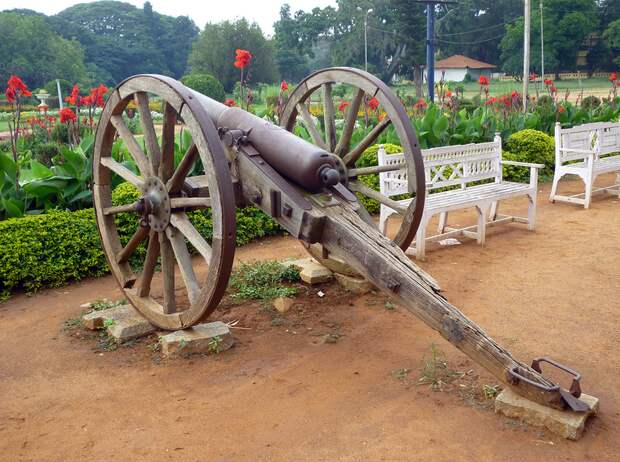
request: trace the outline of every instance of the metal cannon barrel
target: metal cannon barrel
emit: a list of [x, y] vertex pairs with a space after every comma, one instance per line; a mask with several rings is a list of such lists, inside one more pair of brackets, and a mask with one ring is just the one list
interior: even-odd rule
[[193, 90], [195, 96], [205, 108], [216, 126], [219, 128], [241, 130], [246, 134], [248, 140], [260, 153], [265, 160], [282, 175], [308, 190], [312, 192], [317, 192], [328, 186], [338, 184], [340, 177], [336, 160], [333, 155], [274, 124], [236, 107], [228, 107]]

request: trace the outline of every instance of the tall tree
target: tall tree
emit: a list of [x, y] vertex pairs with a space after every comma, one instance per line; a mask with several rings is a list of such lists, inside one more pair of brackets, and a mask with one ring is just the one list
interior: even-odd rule
[[83, 50], [77, 42], [64, 39], [52, 31], [45, 21], [44, 17], [21, 12], [17, 13], [0, 13], [0, 78], [0, 82], [5, 83], [11, 74], [19, 75], [31, 88], [42, 87], [45, 83], [54, 78], [63, 78], [83, 82], [87, 79]]
[[[578, 51], [584, 47], [585, 40], [589, 35], [597, 30], [599, 20], [596, 0], [546, 0], [544, 4], [544, 21], [545, 69], [558, 73], [563, 70], [576, 70]], [[514, 75], [519, 75], [522, 69], [523, 39], [523, 20], [519, 19], [512, 24], [507, 25], [507, 30], [500, 44], [502, 65], [503, 70]], [[540, 29], [533, 26], [531, 37], [531, 61], [533, 70], [540, 72], [541, 66], [540, 41]], [[532, 9], [532, 24], [540, 24], [540, 14], [538, 9]]]
[[215, 24], [211, 23], [207, 24], [194, 44], [189, 59], [189, 64], [192, 72], [210, 74], [216, 77], [224, 86], [227, 91], [231, 91], [239, 78], [239, 70], [233, 66], [236, 49], [244, 49], [249, 51], [253, 56], [247, 75], [249, 82], [275, 82], [278, 78], [277, 70], [274, 63], [274, 48], [272, 43], [266, 39], [260, 27], [255, 23], [250, 24], [246, 19], [240, 19], [233, 22], [227, 21]]

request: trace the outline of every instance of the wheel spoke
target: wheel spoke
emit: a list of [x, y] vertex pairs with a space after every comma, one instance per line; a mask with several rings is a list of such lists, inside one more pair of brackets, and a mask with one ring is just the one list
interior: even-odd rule
[[116, 255], [116, 260], [118, 264], [125, 263], [134, 252], [141, 242], [147, 237], [149, 233], [149, 229], [145, 227], [139, 226], [136, 231], [130, 239], [126, 246]]
[[177, 115], [176, 111], [171, 105], [167, 103], [164, 110], [164, 120], [162, 134], [162, 159], [159, 170], [158, 175], [164, 183], [173, 175], [174, 167], [174, 154], [175, 132], [175, 126]]
[[176, 312], [175, 292], [175, 270], [174, 259], [175, 259], [171, 245], [164, 232], [159, 232], [159, 242], [161, 258], [161, 268], [164, 298], [163, 312], [167, 314]]
[[302, 120], [304, 125], [308, 131], [314, 143], [321, 148], [327, 150], [327, 147], [322, 137], [318, 128], [314, 122], [312, 117], [306, 106], [302, 103], [297, 105], [297, 109], [298, 113], [302, 116]]
[[159, 242], [157, 234], [152, 230], [149, 235], [149, 239], [147, 251], [139, 286], [137, 292], [139, 297], [147, 297], [150, 293], [150, 288], [156, 265], [159, 254]]
[[391, 121], [387, 116], [386, 118], [374, 127], [368, 135], [366, 135], [358, 145], [343, 157], [343, 161], [347, 166], [356, 164], [355, 163], [366, 149], [373, 143], [386, 128], [390, 125]]
[[152, 172], [157, 172], [158, 170], [161, 159], [161, 152], [151, 115], [148, 95], [144, 92], [137, 92], [136, 97], [137, 103], [144, 135], [147, 151], [150, 157]]
[[404, 206], [382, 194], [381, 193], [370, 188], [364, 184], [360, 182], [355, 182], [351, 181], [353, 182], [349, 182], [349, 188], [351, 191], [358, 192], [369, 198], [373, 199], [393, 209], [399, 213], [404, 215], [408, 208]]
[[203, 257], [208, 263], [210, 262], [212, 251], [211, 247], [192, 224], [187, 216], [184, 212], [178, 212], [171, 215], [170, 220], [173, 226], [179, 230], [187, 239], [192, 245]]
[[125, 205], [117, 206], [113, 206], [104, 208], [103, 211], [104, 215], [112, 215], [122, 213], [131, 212], [135, 212], [135, 209], [138, 203], [139, 202], [133, 202], [135, 203]]
[[406, 169], [406, 165], [402, 164], [397, 164], [395, 165], [390, 165], [374, 166], [359, 168], [355, 168], [349, 169], [347, 173], [349, 178], [365, 175], [378, 174], [378, 173], [396, 171]]
[[188, 250], [182, 233], [175, 229], [169, 227], [165, 229], [166, 235], [172, 246], [181, 275], [186, 287], [189, 300], [192, 305], [197, 301], [200, 293], [200, 289], [192, 266], [191, 257]]
[[332, 83], [327, 83], [323, 85], [324, 118], [326, 137], [326, 143], [329, 151], [334, 152], [336, 145], [336, 130], [335, 123], [334, 104], [332, 92]]
[[168, 189], [169, 193], [173, 193], [181, 189], [185, 179], [198, 157], [198, 150], [195, 144], [192, 144], [189, 148], [172, 176], [168, 181], [166, 185]]
[[341, 156], [349, 150], [350, 141], [351, 139], [357, 118], [359, 109], [365, 95], [364, 90], [359, 89], [353, 101], [348, 110], [342, 133], [340, 140], [339, 140], [334, 152], [336, 155]]
[[202, 209], [211, 207], [211, 198], [207, 197], [181, 197], [177, 198], [170, 198], [170, 205], [172, 209], [183, 208], [187, 208]]
[[116, 129], [136, 163], [143, 177], [152, 176], [152, 169], [150, 164], [147, 159], [145, 154], [141, 147], [125, 123], [121, 115], [113, 115], [111, 118], [111, 123]]
[[141, 188], [143, 184], [143, 180], [129, 169], [123, 165], [117, 162], [111, 157], [102, 157], [100, 161], [102, 165], [113, 171], [125, 180], [137, 187]]

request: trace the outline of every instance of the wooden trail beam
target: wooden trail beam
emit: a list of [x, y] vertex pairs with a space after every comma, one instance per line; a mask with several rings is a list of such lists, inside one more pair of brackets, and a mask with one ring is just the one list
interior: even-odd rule
[[402, 250], [380, 232], [363, 221], [349, 204], [343, 202], [338, 206], [326, 207], [320, 211], [327, 216], [321, 240], [322, 245], [328, 253], [346, 262], [389, 296], [396, 299], [409, 311], [490, 372], [498, 379], [526, 398], [547, 406], [563, 409], [564, 404], [559, 391], [549, 392], [522, 381], [517, 384], [510, 383], [509, 372], [516, 367], [531, 380], [546, 387], [554, 387], [553, 383], [531, 368], [515, 359], [509, 352], [498, 344], [477, 325], [443, 297], [436, 282], [406, 256]]

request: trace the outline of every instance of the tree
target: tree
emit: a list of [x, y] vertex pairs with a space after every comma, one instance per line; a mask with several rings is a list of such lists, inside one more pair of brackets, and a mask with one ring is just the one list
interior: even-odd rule
[[248, 69], [247, 80], [252, 83], [263, 82], [271, 83], [279, 79], [274, 62], [274, 51], [273, 44], [265, 38], [259, 26], [254, 23], [250, 24], [246, 19], [240, 19], [233, 22], [227, 21], [215, 24], [211, 23], [207, 24], [194, 43], [189, 58], [189, 64], [192, 73], [206, 73], [215, 76], [224, 86], [227, 91], [232, 91], [236, 82], [239, 80], [238, 69], [233, 66], [235, 58], [235, 50], [241, 48], [249, 51], [254, 56]]
[[[592, 33], [597, 30], [598, 21], [596, 0], [546, 0], [544, 14], [545, 44], [545, 69], [558, 73], [562, 70], [575, 70], [579, 50], [583, 47], [585, 39]], [[502, 66], [503, 70], [514, 75], [519, 75], [522, 71], [523, 39], [523, 18], [506, 26], [506, 33], [500, 43]], [[531, 57], [532, 69], [540, 73], [541, 65], [540, 42], [540, 29], [532, 26], [531, 43]], [[540, 24], [540, 11], [533, 8], [532, 15], [532, 24]]]
[[53, 78], [62, 78], [85, 83], [87, 79], [83, 50], [77, 42], [64, 39], [53, 32], [46, 22], [44, 16], [19, 13], [0, 13], [0, 73], [0, 82], [6, 82], [12, 74], [18, 75], [32, 88], [42, 87], [47, 82]]
[[184, 73], [191, 44], [199, 32], [193, 21], [186, 17], [174, 18], [156, 13], [148, 0], [142, 10], [132, 5], [116, 1], [100, 1], [98, 2], [77, 4], [48, 19], [53, 28], [62, 36], [76, 39], [83, 45], [89, 65], [89, 73], [99, 76], [102, 81], [113, 84], [131, 75], [142, 73], [158, 73], [180, 78]]
[[603, 38], [605, 42], [608, 46], [614, 53], [616, 57], [612, 61], [618, 66], [620, 66], [620, 56], [617, 54], [620, 53], [620, 19], [610, 22], [603, 34]]

